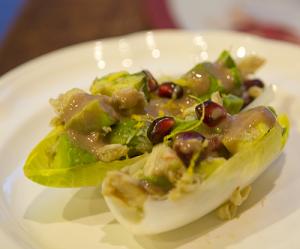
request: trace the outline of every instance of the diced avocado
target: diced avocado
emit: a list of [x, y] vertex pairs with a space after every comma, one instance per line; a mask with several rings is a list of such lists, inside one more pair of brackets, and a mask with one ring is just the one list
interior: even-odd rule
[[96, 78], [93, 82], [90, 88], [90, 92], [93, 94], [103, 94], [111, 96], [111, 93], [110, 95], [106, 93], [110, 93], [112, 92], [107, 90], [108, 87], [111, 86], [118, 80], [122, 79], [127, 76], [129, 75], [129, 73], [125, 71], [119, 71], [121, 72], [112, 73], [107, 75], [100, 78]]
[[241, 109], [244, 103], [243, 99], [237, 96], [230, 94], [226, 95], [222, 95], [223, 103], [223, 105], [227, 111], [228, 112], [231, 114], [237, 114]]
[[270, 128], [267, 124], [263, 123], [260, 123], [256, 125], [250, 128], [249, 128], [242, 133], [238, 134], [240, 135], [236, 137], [231, 137], [226, 134], [223, 139], [222, 142], [226, 148], [230, 153], [234, 154], [245, 148], [250, 145], [250, 147], [253, 143], [253, 141], [261, 139], [270, 129]]
[[222, 83], [211, 70], [214, 66], [212, 63], [207, 62], [203, 62], [203, 63], [198, 64], [194, 67], [188, 72], [178, 81], [176, 82], [180, 85], [185, 86], [189, 88], [195, 96], [201, 96], [208, 95], [216, 91], [223, 92], [223, 87]]
[[112, 131], [109, 136], [110, 143], [127, 145], [129, 148], [128, 156], [133, 156], [145, 153], [151, 151], [152, 145], [147, 136], [147, 126], [146, 122], [142, 121], [137, 121], [133, 119], [128, 118], [120, 121], [119, 123], [112, 127]]
[[[99, 79], [95, 79], [90, 89], [91, 93], [94, 94], [100, 94], [110, 96], [115, 92], [121, 89], [128, 88], [133, 88], [137, 90], [145, 91], [146, 77], [144, 73], [142, 72], [137, 73], [133, 74], [129, 74], [128, 72], [121, 71], [123, 72], [113, 73], [115, 74], [110, 74]], [[145, 94], [146, 96], [146, 91]]]
[[238, 152], [248, 146], [252, 146], [254, 141], [257, 141], [266, 135], [271, 128], [276, 124], [276, 119], [273, 113], [269, 109], [265, 107], [260, 106], [249, 110], [245, 112], [240, 112], [239, 114], [232, 116], [232, 120], [230, 125], [227, 129], [226, 133], [223, 135], [222, 142], [226, 148], [230, 153], [234, 154]]
[[54, 155], [53, 160], [51, 166], [53, 168], [66, 168], [71, 167], [75, 165], [82, 165], [95, 162], [97, 161], [96, 157], [92, 154], [87, 151], [82, 149], [73, 143], [70, 139], [66, 133], [61, 133], [61, 134], [57, 139], [54, 150]]
[[137, 124], [137, 121], [136, 121], [132, 119], [125, 119], [123, 120], [122, 120], [114, 126], [112, 127], [112, 131], [110, 134], [110, 143], [115, 144], [128, 144], [137, 133], [138, 130], [133, 127]]
[[215, 63], [208, 62], [204, 62], [200, 63], [195, 66], [185, 74], [178, 80], [176, 80], [176, 83], [185, 87], [189, 88], [195, 96], [200, 97], [200, 96], [209, 95], [214, 92], [219, 91], [220, 93], [225, 92], [229, 92], [236, 87], [240, 87], [242, 83], [241, 74], [235, 62], [228, 51], [224, 50], [220, 55]]
[[116, 120], [111, 114], [107, 112], [101, 104], [98, 99], [96, 99], [89, 102], [78, 112], [74, 115], [66, 122], [65, 126], [67, 129], [70, 128], [80, 132], [82, 132], [101, 131], [103, 127], [108, 127], [112, 125], [116, 122]]

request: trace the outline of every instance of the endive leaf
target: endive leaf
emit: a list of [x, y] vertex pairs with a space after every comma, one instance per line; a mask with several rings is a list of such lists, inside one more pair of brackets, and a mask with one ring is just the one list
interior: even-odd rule
[[135, 163], [142, 159], [146, 155], [130, 159], [108, 162], [96, 161], [96, 158], [88, 152], [69, 142], [66, 137], [63, 127], [57, 127], [46, 136], [33, 150], [30, 154], [24, 166], [24, 173], [31, 180], [40, 184], [52, 187], [71, 187], [96, 186], [100, 184], [108, 171], [120, 169], [124, 167]]
[[[162, 200], [157, 200], [153, 198], [148, 198], [144, 204], [143, 215], [138, 221], [131, 220], [134, 215], [132, 209], [129, 217], [125, 207], [121, 205], [117, 198], [106, 196], [104, 197], [110, 209], [118, 221], [134, 233], [139, 234], [153, 234], [168, 231], [180, 227], [196, 220], [213, 210], [230, 198], [231, 195], [236, 188], [242, 189], [252, 183], [257, 177], [263, 173], [266, 169], [281, 153], [283, 146], [283, 138], [286, 134], [281, 126], [279, 122], [263, 136], [244, 147], [229, 159], [225, 161], [223, 165], [217, 167], [203, 182], [199, 183], [193, 191], [184, 195], [180, 198], [175, 200], [166, 199]], [[106, 181], [104, 179], [103, 188], [105, 188]], [[286, 130], [289, 130], [287, 125]]]

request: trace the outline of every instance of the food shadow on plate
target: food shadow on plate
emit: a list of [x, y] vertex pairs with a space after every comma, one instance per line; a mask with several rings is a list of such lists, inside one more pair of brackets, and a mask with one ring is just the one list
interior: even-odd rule
[[111, 221], [112, 219], [108, 209], [99, 189], [94, 187], [87, 187], [74, 191], [70, 198], [70, 190], [60, 189], [45, 189], [38, 195], [28, 208], [24, 216], [25, 219], [29, 219], [41, 223], [45, 223], [70, 222], [74, 222], [89, 225], [101, 225]]
[[69, 221], [86, 225], [95, 226], [104, 225], [113, 220], [113, 218], [101, 194], [101, 191], [99, 187], [95, 188], [91, 187], [92, 188], [83, 188], [78, 191], [68, 202], [65, 206], [63, 212], [63, 217]]
[[[173, 249], [200, 239], [220, 228], [222, 231], [222, 236], [217, 236], [213, 239], [204, 239], [203, 245], [209, 245], [209, 248], [221, 248], [238, 242], [250, 235], [264, 229], [270, 225], [287, 216], [295, 210], [295, 206], [285, 210], [285, 212], [279, 213], [275, 216], [271, 216], [265, 217], [265, 220], [259, 223], [259, 226], [244, 226], [241, 232], [240, 227], [234, 224], [229, 227], [234, 230], [222, 229], [228, 224], [220, 220], [216, 217], [215, 212], [209, 214], [200, 219], [181, 228], [168, 232], [156, 235], [146, 236], [128, 235], [133, 237], [140, 247], [136, 248], [157, 249], [161, 248], [166, 249]], [[239, 216], [243, 216], [243, 213], [264, 200], [274, 187], [277, 179], [281, 173], [286, 159], [283, 153], [255, 182], [252, 186], [252, 192], [249, 198], [243, 206], [239, 210]], [[124, 243], [124, 238], [115, 236], [115, 230], [117, 225], [114, 223], [109, 223], [101, 229], [107, 234], [101, 241], [113, 245], [126, 245], [128, 248], [132, 248], [132, 238], [127, 239], [128, 243]], [[120, 228], [124, 231], [119, 233], [127, 234], [128, 230]], [[234, 222], [238, 222], [239, 217], [232, 221]]]
[[[299, 207], [291, 204], [283, 211], [278, 213], [274, 216], [266, 216], [259, 224], [259, 226], [244, 226], [240, 232], [240, 226], [232, 225], [230, 232], [224, 229], [227, 223], [218, 219], [213, 212], [198, 220], [190, 224], [176, 230], [157, 235], [147, 236], [140, 236], [134, 235], [124, 228], [113, 219], [98, 188], [81, 188], [72, 192], [61, 189], [45, 189], [37, 196], [28, 208], [23, 218], [28, 219], [41, 223], [73, 222], [85, 225], [93, 226], [97, 226], [105, 233], [100, 243], [106, 243], [110, 245], [121, 245], [129, 248], [162, 249], [173, 249], [194, 241], [202, 240], [221, 228], [222, 232], [222, 238], [218, 237], [208, 240], [204, 239], [204, 244], [209, 243], [209, 248], [222, 248], [228, 245], [236, 243], [250, 235], [264, 229], [270, 225], [287, 216]], [[252, 186], [252, 192], [248, 200], [239, 210], [239, 214], [242, 218], [243, 213], [264, 200], [274, 187], [277, 179], [280, 175], [286, 159], [283, 153], [264, 174], [260, 176]], [[238, 222], [238, 218], [232, 221]]]

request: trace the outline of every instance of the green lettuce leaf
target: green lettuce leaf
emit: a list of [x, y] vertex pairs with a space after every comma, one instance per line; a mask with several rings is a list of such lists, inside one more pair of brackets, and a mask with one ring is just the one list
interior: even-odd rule
[[24, 170], [25, 175], [34, 182], [47, 186], [54, 187], [72, 187], [95, 186], [100, 184], [108, 171], [114, 170], [118, 170], [124, 167], [135, 163], [142, 159], [145, 155], [125, 160], [118, 160], [111, 162], [96, 161], [96, 159], [93, 155], [70, 142], [62, 126], [56, 128], [52, 131], [33, 149], [25, 163]]
[[222, 94], [223, 104], [224, 108], [231, 114], [238, 114], [241, 109], [244, 103], [243, 99], [235, 95], [229, 94], [228, 95], [224, 94], [223, 96]]

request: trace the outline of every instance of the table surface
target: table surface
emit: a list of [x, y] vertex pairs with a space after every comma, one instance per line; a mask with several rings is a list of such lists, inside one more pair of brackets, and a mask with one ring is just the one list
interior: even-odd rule
[[150, 29], [153, 27], [145, 12], [145, 2], [141, 0], [61, 0], [42, 1], [38, 0], [28, 0], [16, 21], [4, 40], [0, 48], [0, 75], [21, 64], [40, 55], [69, 45], [91, 40], [127, 34], [133, 32]]

